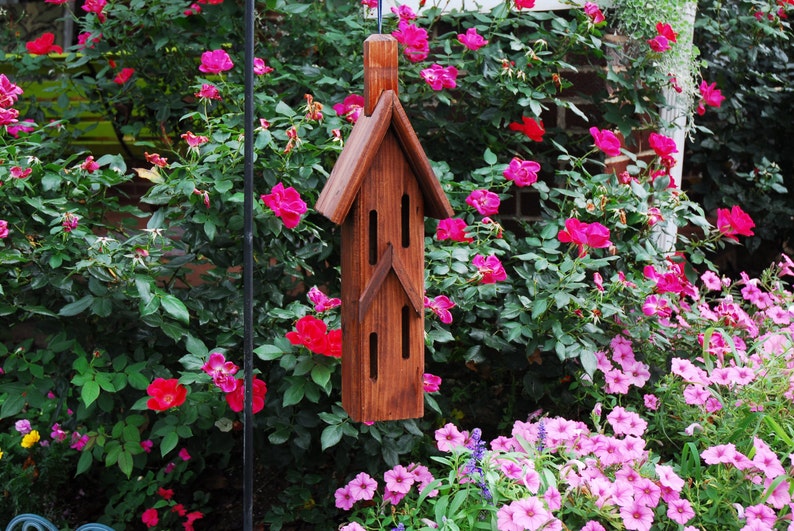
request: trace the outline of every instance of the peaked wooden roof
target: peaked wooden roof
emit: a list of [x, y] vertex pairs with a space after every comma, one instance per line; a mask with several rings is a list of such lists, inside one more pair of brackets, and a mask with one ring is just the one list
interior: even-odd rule
[[392, 128], [417, 179], [425, 203], [425, 214], [430, 217], [441, 219], [452, 217], [454, 213], [399, 100], [393, 90], [387, 90], [382, 92], [376, 106], [370, 116], [360, 115], [333, 169], [331, 174], [316, 203], [315, 209], [336, 224], [342, 224], [352, 205], [389, 128]]

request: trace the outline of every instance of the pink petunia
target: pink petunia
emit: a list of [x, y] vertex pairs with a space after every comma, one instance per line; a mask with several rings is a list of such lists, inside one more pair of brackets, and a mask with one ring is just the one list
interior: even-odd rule
[[361, 471], [347, 486], [349, 492], [352, 496], [354, 500], [370, 500], [372, 499], [377, 488], [377, 482], [366, 473]]
[[337, 489], [334, 494], [335, 500], [335, 506], [340, 509], [345, 510], [350, 510], [353, 506], [356, 500], [352, 492], [351, 493], [350, 484], [345, 486]]
[[456, 426], [451, 423], [447, 423], [445, 426], [435, 431], [435, 438], [438, 449], [443, 452], [450, 452], [453, 448], [465, 445], [466, 438], [464, 434], [460, 432]]
[[389, 491], [402, 494], [407, 494], [415, 481], [414, 477], [403, 465], [397, 465], [383, 475], [386, 487]]
[[690, 502], [687, 500], [682, 498], [680, 499], [671, 501], [668, 505], [667, 515], [670, 519], [679, 524], [684, 525], [695, 516], [695, 513], [691, 506]]

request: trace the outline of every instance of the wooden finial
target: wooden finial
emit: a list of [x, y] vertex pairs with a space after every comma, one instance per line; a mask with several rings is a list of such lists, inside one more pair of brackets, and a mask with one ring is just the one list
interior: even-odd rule
[[391, 90], [398, 95], [398, 45], [396, 39], [390, 35], [375, 34], [368, 37], [364, 43], [364, 97], [365, 101], [364, 110], [366, 117], [371, 115], [382, 93], [387, 90]]

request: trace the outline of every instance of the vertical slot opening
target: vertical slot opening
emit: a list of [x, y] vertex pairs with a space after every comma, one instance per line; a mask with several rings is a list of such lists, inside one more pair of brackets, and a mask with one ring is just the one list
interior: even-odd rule
[[376, 210], [370, 210], [369, 215], [369, 265], [375, 265], [378, 260], [377, 252], [378, 250], [378, 214]]
[[403, 194], [401, 201], [401, 225], [402, 245], [403, 249], [409, 247], [410, 243], [410, 198], [408, 194]]
[[410, 355], [410, 336], [411, 314], [410, 316], [411, 308], [405, 304], [402, 308], [402, 359], [409, 359]]
[[377, 380], [378, 374], [378, 337], [377, 333], [372, 332], [369, 336], [369, 359], [370, 377], [373, 381]]

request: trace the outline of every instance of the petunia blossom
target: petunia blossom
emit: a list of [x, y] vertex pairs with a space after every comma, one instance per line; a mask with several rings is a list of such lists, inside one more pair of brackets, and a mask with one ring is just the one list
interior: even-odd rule
[[353, 496], [354, 500], [371, 500], [374, 496], [377, 486], [377, 482], [365, 472], [360, 472], [354, 479], [349, 482], [347, 486], [351, 495]]
[[466, 437], [453, 423], [447, 423], [441, 428], [436, 430], [434, 436], [438, 450], [444, 452], [450, 452], [453, 448], [465, 446]]

